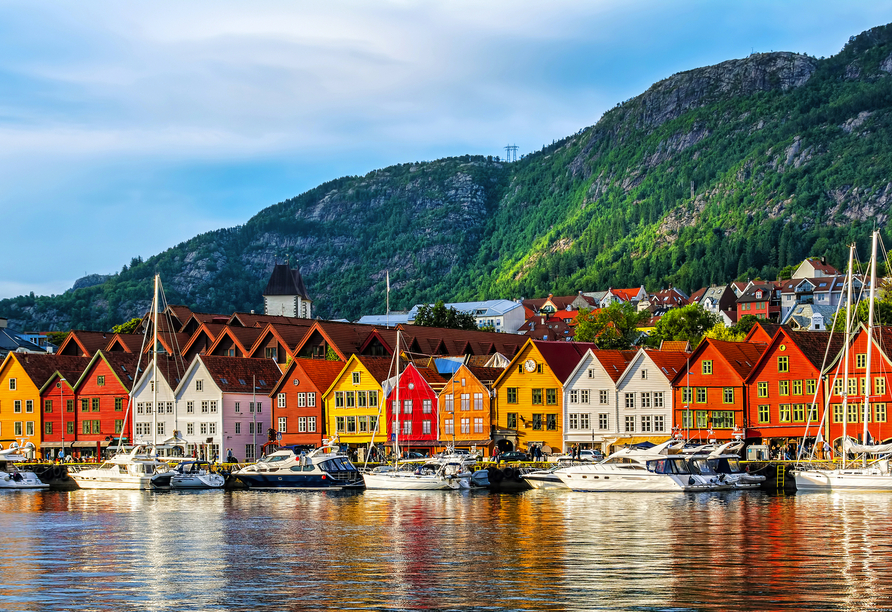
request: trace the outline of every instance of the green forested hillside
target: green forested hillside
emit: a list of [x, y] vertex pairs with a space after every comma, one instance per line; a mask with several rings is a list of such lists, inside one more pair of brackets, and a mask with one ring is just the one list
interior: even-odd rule
[[288, 258], [299, 263], [320, 316], [352, 318], [384, 309], [384, 270], [390, 270], [393, 309], [424, 301], [530, 296], [645, 284], [650, 290], [673, 284], [689, 291], [705, 285], [752, 277], [773, 278], [778, 270], [809, 255], [826, 255], [832, 265], [844, 266], [846, 244], [855, 240], [864, 251], [870, 227], [888, 220], [892, 184], [892, 28], [885, 26], [855, 36], [839, 54], [826, 60], [790, 53], [760, 54], [674, 75], [610, 111], [595, 125], [511, 164], [473, 155], [403, 165], [336, 180], [263, 210], [242, 226], [201, 235], [144, 262], [136, 260], [106, 283], [51, 297], [22, 297], [0, 301], [0, 313], [18, 328], [107, 328], [147, 308], [152, 273], [160, 271], [171, 303], [185, 303], [200, 311], [226, 312], [261, 308], [261, 292], [273, 263]]

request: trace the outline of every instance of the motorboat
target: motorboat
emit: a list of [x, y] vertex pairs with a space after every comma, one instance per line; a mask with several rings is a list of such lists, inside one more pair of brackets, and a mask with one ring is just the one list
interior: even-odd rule
[[471, 479], [474, 474], [466, 469], [464, 461], [450, 458], [448, 456], [419, 461], [408, 461], [392, 466], [382, 466], [362, 475], [367, 489], [416, 490], [450, 490], [471, 488]]
[[171, 470], [167, 472], [156, 474], [152, 482], [154, 488], [188, 489], [203, 489], [222, 488], [226, 480], [224, 476], [213, 471], [211, 465], [206, 461], [183, 461]]
[[334, 489], [363, 488], [363, 478], [346, 454], [342, 453], [337, 445], [327, 442], [322, 446], [308, 453], [303, 451], [297, 452], [294, 447], [277, 450], [263, 457], [255, 463], [231, 473], [252, 489]]
[[34, 472], [19, 470], [14, 464], [29, 460], [21, 452], [28, 452], [36, 447], [30, 441], [21, 447], [14, 441], [10, 448], [5, 450], [0, 450], [0, 490], [44, 490], [49, 488], [49, 484], [42, 482]]
[[744, 444], [742, 440], [735, 440], [718, 446], [714, 445], [705, 445], [691, 449], [689, 453], [692, 470], [704, 476], [716, 476], [719, 480], [732, 484], [735, 489], [755, 489], [760, 488], [766, 479], [765, 475], [749, 473], [740, 466], [740, 458], [738, 451], [743, 448]]
[[678, 440], [670, 440], [649, 449], [623, 448], [599, 463], [566, 467], [553, 472], [567, 487], [574, 491], [702, 492], [732, 489], [733, 485], [722, 480], [717, 476], [698, 474], [692, 469], [689, 456], [681, 452], [685, 442]]
[[152, 481], [156, 474], [170, 472], [170, 465], [156, 456], [154, 447], [147, 444], [139, 444], [126, 453], [119, 453], [95, 468], [79, 469], [69, 465], [69, 475], [77, 484], [80, 489], [124, 489], [137, 490], [153, 488]]
[[558, 457], [558, 463], [548, 469], [532, 471], [521, 475], [521, 478], [529, 484], [531, 488], [538, 489], [565, 489], [569, 487], [556, 475], [556, 471], [562, 469], [575, 465], [573, 460], [570, 456]]

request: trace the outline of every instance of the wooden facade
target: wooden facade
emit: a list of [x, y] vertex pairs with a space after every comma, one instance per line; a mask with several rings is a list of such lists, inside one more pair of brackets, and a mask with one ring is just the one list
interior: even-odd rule
[[323, 396], [344, 368], [344, 362], [306, 359], [293, 359], [270, 394], [273, 407], [273, 424], [282, 435], [281, 444], [286, 445], [304, 445], [312, 447], [321, 446], [326, 435], [326, 424], [323, 406]]
[[391, 436], [390, 446], [397, 442], [400, 449], [405, 451], [414, 448], [422, 448], [428, 451], [438, 446], [439, 432], [437, 431], [438, 421], [437, 416], [438, 392], [446, 382], [437, 372], [428, 368], [416, 368], [413, 364], [409, 364], [397, 379], [397, 385], [386, 391], [387, 422], [395, 436]]
[[490, 456], [494, 447], [492, 432], [493, 417], [492, 404], [493, 382], [503, 373], [503, 369], [469, 367], [463, 363], [445, 384], [437, 399], [439, 428], [439, 449], [445, 449], [448, 445], [459, 449], [476, 450], [486, 456]]

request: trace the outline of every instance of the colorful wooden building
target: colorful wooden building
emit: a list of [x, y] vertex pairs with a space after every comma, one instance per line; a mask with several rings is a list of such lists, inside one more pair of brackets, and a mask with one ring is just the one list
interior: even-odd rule
[[384, 384], [393, 373], [391, 369], [392, 359], [387, 357], [374, 357], [353, 355], [349, 358], [336, 378], [322, 396], [327, 430], [329, 438], [336, 437], [343, 446], [355, 451], [360, 451], [363, 458], [372, 445], [376, 446], [376, 455], [383, 455], [390, 431], [383, 408], [384, 396]]
[[439, 451], [451, 446], [455, 448], [478, 452], [486, 456], [491, 456], [494, 447], [493, 434], [493, 386], [496, 379], [505, 371], [501, 368], [474, 367], [462, 363], [445, 384], [437, 399], [439, 427]]
[[[326, 424], [323, 406], [323, 396], [341, 372], [345, 364], [340, 361], [328, 361], [301, 358], [292, 360], [270, 393], [273, 407], [273, 423], [278, 432], [282, 434], [281, 445], [304, 445], [310, 447], [320, 447], [326, 434]], [[366, 392], [365, 400], [369, 400]]]
[[390, 444], [391, 448], [399, 447], [401, 451], [419, 450], [428, 455], [439, 443], [437, 411], [437, 401], [438, 393], [446, 382], [435, 370], [428, 368], [419, 368], [412, 364], [408, 364], [396, 380], [396, 384], [384, 386], [387, 411], [387, 421], [390, 425], [390, 431], [394, 433], [391, 437]]

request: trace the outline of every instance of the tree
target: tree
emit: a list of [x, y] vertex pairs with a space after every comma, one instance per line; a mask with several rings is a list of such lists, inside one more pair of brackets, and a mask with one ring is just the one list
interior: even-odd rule
[[414, 321], [415, 325], [432, 327], [456, 329], [469, 330], [477, 330], [478, 328], [475, 318], [470, 314], [458, 311], [453, 306], [447, 309], [442, 299], [432, 306], [428, 304], [420, 306]]
[[607, 307], [599, 310], [581, 309], [576, 318], [575, 340], [582, 342], [595, 342], [600, 349], [628, 349], [637, 341], [639, 334], [637, 326], [651, 316], [648, 311], [638, 312], [633, 304], [627, 302], [623, 303], [613, 302]]
[[683, 307], [670, 310], [659, 319], [651, 336], [656, 341], [689, 341], [693, 347], [698, 344], [705, 333], [720, 322], [719, 316], [705, 310], [698, 304], [690, 304]]
[[58, 331], [56, 332], [47, 332], [47, 341], [57, 347], [61, 346], [67, 337], [69, 332]]
[[749, 314], [741, 317], [732, 328], [738, 333], [742, 333], [744, 337], [749, 333], [752, 328], [760, 319], [754, 315]]
[[721, 321], [705, 332], [704, 337], [725, 341], [736, 342], [743, 341], [746, 335], [746, 332], [741, 332], [736, 329], [736, 326], [726, 327]]
[[136, 317], [124, 323], [112, 327], [112, 332], [122, 334], [132, 334], [138, 327], [143, 319]]
[[[874, 311], [874, 321], [875, 325], [887, 325], [892, 324], [892, 299], [875, 300]], [[869, 309], [869, 300], [862, 300], [855, 305], [854, 318], [852, 325], [853, 330], [862, 322], [866, 323], [868, 319]], [[833, 325], [833, 330], [839, 332], [844, 332], [847, 309], [841, 307]]]

